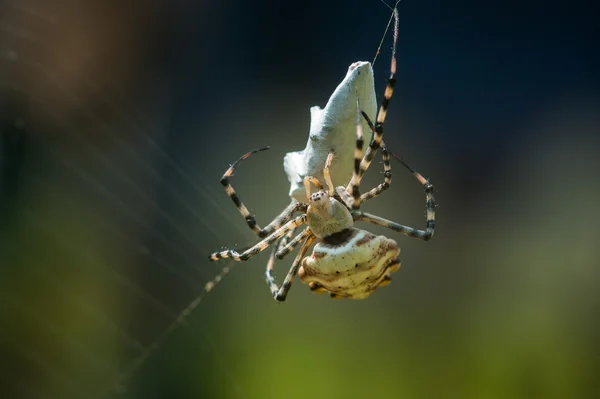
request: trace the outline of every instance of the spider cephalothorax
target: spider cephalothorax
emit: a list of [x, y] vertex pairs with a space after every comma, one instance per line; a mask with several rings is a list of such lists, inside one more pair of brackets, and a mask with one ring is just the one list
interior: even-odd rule
[[319, 239], [325, 239], [329, 236], [350, 228], [353, 226], [353, 221], [352, 216], [348, 209], [340, 202], [334, 198], [329, 196], [327, 192], [323, 191], [319, 191], [309, 196], [309, 206], [306, 213], [307, 218], [307, 222], [313, 234]]
[[[273, 251], [267, 265], [266, 280], [275, 299], [281, 302], [285, 299], [296, 273], [315, 292], [329, 292], [333, 298], [345, 298], [364, 299], [377, 288], [389, 284], [391, 273], [399, 269], [398, 255], [400, 251], [396, 242], [383, 236], [377, 236], [353, 226], [355, 222], [361, 221], [386, 227], [411, 237], [428, 240], [433, 236], [435, 224], [435, 204], [432, 185], [418, 173], [401, 161], [425, 187], [427, 220], [425, 230], [418, 230], [359, 210], [361, 204], [380, 195], [391, 185], [391, 168], [388, 152], [383, 141], [383, 127], [396, 79], [395, 47], [397, 40], [398, 24], [397, 11], [393, 10], [395, 19], [391, 72], [381, 105], [374, 125], [366, 113], [361, 111], [357, 104], [356, 142], [353, 175], [346, 187], [333, 187], [330, 170], [334, 157], [334, 152], [329, 153], [323, 167], [323, 176], [327, 190], [315, 176], [305, 176], [303, 180], [307, 203], [294, 201], [265, 228], [261, 228], [237, 195], [229, 182], [229, 178], [240, 161], [268, 147], [252, 151], [244, 155], [229, 168], [220, 181], [251, 229], [263, 240], [241, 253], [229, 249], [214, 253], [210, 257], [211, 261], [230, 257], [237, 261], [245, 261], [274, 244]], [[384, 170], [384, 181], [366, 193], [360, 195], [360, 183], [378, 150], [381, 150]], [[302, 244], [283, 283], [279, 287], [273, 274], [275, 258], [282, 259], [300, 243]], [[363, 157], [363, 139], [361, 115], [367, 123], [373, 135]], [[298, 228], [304, 225], [308, 226], [288, 242]], [[316, 242], [312, 255], [307, 256], [308, 249]], [[311, 194], [311, 185], [317, 186], [318, 191]], [[298, 211], [302, 214], [293, 218]]]

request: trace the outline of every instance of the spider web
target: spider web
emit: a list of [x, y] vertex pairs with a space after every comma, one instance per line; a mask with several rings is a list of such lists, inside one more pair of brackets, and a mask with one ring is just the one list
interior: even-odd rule
[[[236, 231], [243, 237], [251, 238], [230, 210], [221, 205], [225, 196], [196, 169], [183, 166], [176, 158], [171, 136], [169, 82], [153, 79], [161, 70], [151, 70], [140, 80], [127, 75], [140, 67], [113, 58], [102, 60], [103, 53], [125, 57], [134, 44], [146, 34], [160, 35], [145, 26], [128, 26], [123, 20], [111, 22], [122, 32], [112, 33], [101, 27], [117, 14], [118, 8], [69, 5], [51, 7], [33, 2], [5, 3], [0, 14], [0, 90], [2, 100], [1, 129], [1, 254], [3, 319], [1, 333], [2, 350], [5, 367], [0, 376], [8, 397], [103, 397], [113, 391], [153, 342], [220, 269], [207, 267], [206, 254], [219, 242], [226, 242], [225, 230]], [[116, 47], [111, 34], [132, 37], [132, 42]], [[144, 53], [128, 57], [128, 62], [148, 63]], [[229, 373], [214, 351], [223, 375]], [[117, 82], [131, 85], [119, 91]], [[210, 348], [210, 333], [203, 338]], [[91, 29], [81, 29], [87, 23], [95, 24]], [[91, 18], [95, 12], [101, 13], [97, 21]], [[81, 32], [98, 34], [78, 37]]]
[[[263, 225], [289, 202], [281, 161], [285, 153], [305, 146], [309, 106], [327, 98], [349, 63], [372, 56], [390, 12], [377, 1], [365, 19], [364, 2], [323, 2], [179, 2], [160, 8], [147, 1], [8, 1], [0, 4], [0, 396], [9, 398], [172, 397], [446, 397], [449, 391], [458, 396], [592, 397], [598, 390], [598, 245], [598, 145], [597, 52], [588, 34], [596, 24], [592, 11], [577, 19], [557, 5], [545, 4], [542, 16], [536, 3], [502, 4], [490, 15], [487, 5], [470, 4], [469, 13], [449, 2], [439, 2], [433, 14], [431, 4], [407, 2], [402, 12], [419, 16], [402, 18], [399, 56], [403, 87], [395, 92], [385, 144], [415, 161], [418, 171], [428, 173], [441, 194], [440, 231], [432, 247], [402, 239], [402, 278], [366, 302], [334, 303], [297, 287], [286, 305], [274, 305], [263, 280], [264, 257], [229, 274], [227, 282], [215, 288], [188, 319], [190, 328], [180, 328], [131, 376], [124, 393], [113, 393], [123, 375], [226, 264], [210, 264], [205, 257], [223, 245], [241, 247], [256, 241], [217, 182], [227, 165], [246, 151], [269, 144], [274, 149], [244, 163], [233, 180], [238, 193]], [[412, 176], [396, 173], [391, 194], [377, 200], [377, 212], [414, 227], [422, 223], [423, 197]], [[261, 41], [243, 29], [227, 34], [242, 22], [260, 32]], [[375, 77], [388, 75], [383, 49]], [[256, 19], [274, 10], [272, 25]], [[552, 97], [558, 104], [537, 113]]]
[[[181, 14], [162, 16], [162, 10], [138, 5], [123, 9], [120, 3], [98, 5], [61, 2], [52, 6], [35, 1], [4, 3], [0, 16], [0, 163], [0, 261], [3, 314], [0, 338], [5, 364], [12, 364], [0, 373], [8, 397], [100, 397], [121, 393], [125, 383], [127, 396], [142, 397], [188, 394], [187, 388], [163, 382], [176, 375], [175, 381], [195, 380], [195, 395], [245, 397], [226, 352], [213, 343], [216, 334], [209, 329], [220, 313], [233, 307], [227, 294], [214, 292], [214, 313], [197, 315], [194, 332], [202, 334], [198, 344], [178, 350], [193, 358], [208, 359], [206, 368], [192, 374], [193, 367], [181, 366], [190, 376], [167, 371], [163, 365], [181, 363], [181, 356], [161, 362], [161, 356], [170, 356], [149, 346], [184, 323], [178, 320], [181, 310], [204, 299], [199, 295], [224, 265], [211, 265], [205, 257], [225, 243], [241, 247], [256, 241], [217, 182], [230, 160], [221, 156], [224, 130], [246, 132], [250, 140], [226, 143], [228, 154], [241, 154], [264, 139], [285, 151], [305, 145], [304, 128], [295, 146], [290, 146], [287, 138], [249, 129], [247, 125], [259, 126], [265, 122], [252, 122], [252, 110], [240, 115], [239, 121], [208, 120], [204, 117], [180, 122], [175, 116], [181, 107], [198, 106], [193, 98], [174, 103], [183, 94], [173, 92], [173, 74], [162, 60], [171, 56], [169, 36]], [[277, 214], [289, 202], [285, 191], [266, 199], [251, 179], [237, 178], [234, 183], [262, 224]], [[280, 164], [284, 153], [272, 153], [264, 161], [244, 164], [244, 177], [260, 176], [274, 159]], [[273, 102], [273, 111], [293, 127], [306, 125], [306, 114], [293, 120]], [[222, 111], [217, 105], [203, 101], [202, 116]], [[283, 170], [271, 185], [288, 187]], [[209, 82], [198, 92], [220, 92], [217, 84]], [[149, 23], [160, 15], [167, 28], [158, 28]], [[199, 340], [182, 328], [181, 341]], [[152, 383], [151, 375], [161, 375], [162, 382]], [[262, 280], [261, 273], [255, 273], [254, 283]], [[136, 378], [142, 366], [145, 377]]]

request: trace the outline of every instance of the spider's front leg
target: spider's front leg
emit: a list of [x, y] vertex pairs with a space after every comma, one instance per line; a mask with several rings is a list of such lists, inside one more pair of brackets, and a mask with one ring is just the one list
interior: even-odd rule
[[221, 179], [220, 182], [223, 186], [227, 194], [232, 200], [246, 221], [248, 225], [260, 238], [264, 238], [282, 226], [282, 224], [290, 220], [294, 213], [300, 211], [306, 211], [306, 206], [293, 200], [277, 217], [264, 228], [260, 227], [256, 222], [255, 216], [251, 214], [246, 206], [242, 202], [232, 186], [229, 180], [238, 164], [252, 155], [258, 152], [267, 150], [271, 147], [264, 147], [249, 152], [245, 154], [233, 163], [224, 174]]
[[266, 279], [274, 299], [279, 302], [284, 302], [290, 289], [294, 278], [297, 274], [302, 261], [311, 245], [312, 245], [317, 238], [311, 233], [310, 229], [305, 229], [298, 237], [306, 238], [297, 255], [281, 286], [278, 286], [273, 273], [273, 269], [268, 267], [266, 273]]
[[294, 229], [306, 223], [306, 214], [303, 214], [290, 221], [266, 238], [240, 254], [237, 251], [229, 249], [211, 254], [209, 258], [212, 262], [220, 259], [231, 258], [237, 261], [245, 261], [269, 247], [269, 246]]
[[307, 228], [295, 237], [288, 243], [284, 241], [281, 244], [277, 249], [274, 254], [275, 257], [280, 260], [282, 259], [289, 253], [304, 239], [311, 233], [310, 228]]

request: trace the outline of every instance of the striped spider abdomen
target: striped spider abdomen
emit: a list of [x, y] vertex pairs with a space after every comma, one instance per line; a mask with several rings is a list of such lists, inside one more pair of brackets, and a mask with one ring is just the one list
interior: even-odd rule
[[391, 277], [391, 273], [396, 271], [401, 267], [398, 258], [400, 250], [395, 241], [382, 235], [377, 236], [359, 228], [353, 228], [342, 231], [331, 237], [316, 244], [311, 255], [303, 259], [299, 272], [299, 277], [303, 283], [307, 283], [313, 292], [321, 293], [328, 292], [334, 298], [366, 299], [376, 288], [389, 284]]

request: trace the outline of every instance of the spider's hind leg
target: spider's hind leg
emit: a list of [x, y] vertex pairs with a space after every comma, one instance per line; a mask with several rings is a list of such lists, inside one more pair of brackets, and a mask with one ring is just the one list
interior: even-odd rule
[[434, 235], [435, 229], [435, 212], [436, 202], [433, 194], [434, 188], [432, 184], [420, 174], [413, 169], [401, 159], [392, 153], [393, 156], [401, 162], [404, 166], [410, 170], [420, 183], [424, 186], [426, 199], [426, 228], [423, 230], [417, 229], [399, 224], [381, 217], [362, 212], [352, 212], [355, 221], [362, 221], [386, 227], [399, 232], [410, 237], [417, 238], [427, 241]]

